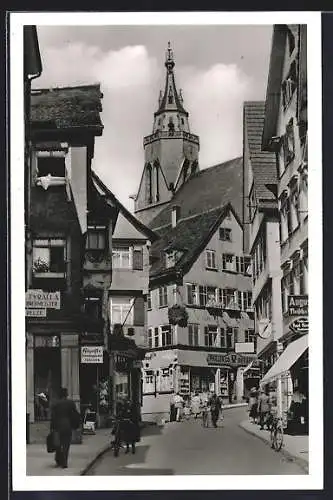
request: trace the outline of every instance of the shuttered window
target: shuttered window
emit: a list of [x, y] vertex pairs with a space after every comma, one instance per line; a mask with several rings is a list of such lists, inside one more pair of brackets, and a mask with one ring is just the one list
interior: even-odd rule
[[144, 304], [144, 298], [142, 297], [137, 297], [135, 298], [134, 307], [134, 325], [139, 326], [144, 326], [145, 313]]
[[136, 270], [143, 270], [143, 249], [138, 247], [135, 247], [133, 251], [133, 269]]

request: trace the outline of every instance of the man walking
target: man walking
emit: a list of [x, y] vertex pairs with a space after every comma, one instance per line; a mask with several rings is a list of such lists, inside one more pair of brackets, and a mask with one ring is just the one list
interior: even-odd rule
[[267, 418], [269, 414], [270, 409], [269, 400], [268, 390], [266, 387], [266, 391], [262, 390], [260, 395], [259, 398], [258, 407], [260, 418], [260, 430], [263, 430], [267, 422]]
[[174, 402], [176, 411], [176, 421], [179, 422], [180, 422], [182, 416], [182, 412], [184, 401], [182, 396], [181, 396], [178, 391], [174, 398]]
[[68, 392], [67, 388], [60, 388], [60, 398], [53, 406], [51, 410], [51, 432], [53, 433], [55, 446], [56, 448], [55, 459], [57, 466], [64, 468], [68, 468], [68, 459], [69, 451], [72, 435], [72, 430], [79, 428], [81, 418], [79, 413], [76, 408], [74, 401], [68, 398]]
[[221, 409], [221, 404], [220, 397], [219, 399], [215, 393], [214, 393], [211, 398], [209, 402], [210, 409], [212, 422], [214, 427], [217, 428], [217, 423]]

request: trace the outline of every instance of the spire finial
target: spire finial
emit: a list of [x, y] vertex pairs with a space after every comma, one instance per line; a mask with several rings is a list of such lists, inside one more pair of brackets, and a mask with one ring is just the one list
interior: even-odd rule
[[169, 71], [171, 71], [175, 65], [174, 60], [173, 52], [171, 48], [171, 44], [169, 40], [168, 45], [168, 47], [166, 53], [166, 60], [165, 65]]

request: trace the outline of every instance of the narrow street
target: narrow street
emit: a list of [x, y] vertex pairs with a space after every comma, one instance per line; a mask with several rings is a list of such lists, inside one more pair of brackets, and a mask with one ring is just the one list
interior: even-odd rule
[[224, 420], [219, 422], [219, 428], [203, 428], [200, 421], [193, 420], [177, 423], [169, 423], [162, 429], [152, 427], [144, 438], [144, 443], [138, 443], [136, 455], [126, 455], [122, 449], [119, 457], [115, 458], [111, 451], [105, 454], [94, 466], [87, 475], [153, 475], [212, 474], [241, 475], [272, 474], [276, 475], [289, 474], [299, 475], [305, 473], [297, 464], [290, 461], [281, 454], [274, 451], [266, 444], [256, 437], [251, 435], [239, 427], [239, 423], [248, 417], [244, 408], [231, 409], [224, 412]]

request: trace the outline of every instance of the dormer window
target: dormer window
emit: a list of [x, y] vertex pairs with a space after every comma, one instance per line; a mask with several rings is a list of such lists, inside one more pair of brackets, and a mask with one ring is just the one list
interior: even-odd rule
[[50, 186], [60, 186], [66, 184], [66, 176], [65, 153], [64, 151], [38, 151], [37, 154], [37, 177], [36, 184], [42, 187], [46, 190]]

